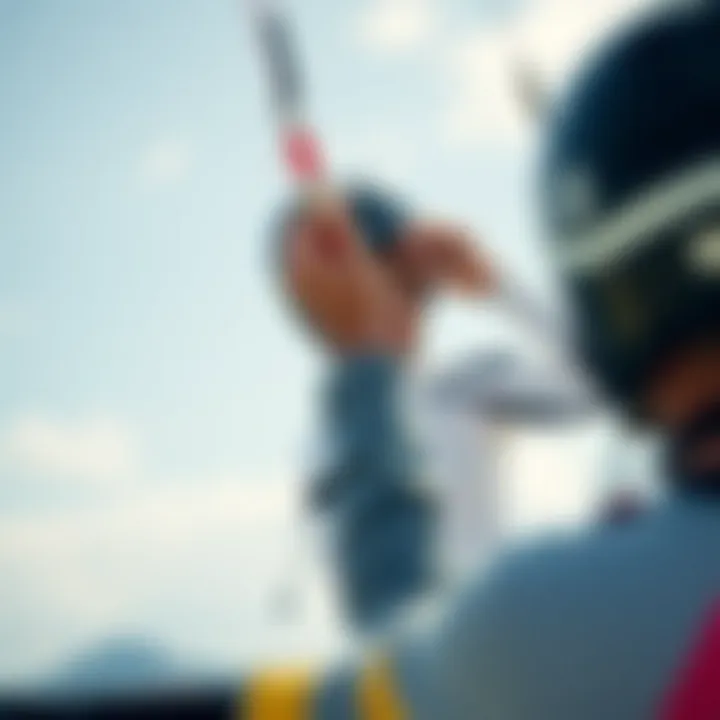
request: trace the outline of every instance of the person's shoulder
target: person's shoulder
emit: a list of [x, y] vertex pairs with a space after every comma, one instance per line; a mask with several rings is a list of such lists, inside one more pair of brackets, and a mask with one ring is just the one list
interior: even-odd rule
[[656, 543], [656, 513], [650, 512], [620, 526], [597, 524], [580, 531], [548, 534], [510, 549], [497, 559], [491, 568], [469, 586], [457, 606], [457, 616], [461, 625], [491, 622], [495, 633], [506, 633], [517, 639], [522, 636], [520, 629], [570, 623], [573, 617], [588, 619], [601, 604], [601, 600], [609, 598], [626, 586], [627, 581], [646, 561]]
[[660, 513], [649, 510], [620, 522], [599, 522], [577, 531], [553, 533], [528, 541], [507, 551], [496, 563], [488, 578], [489, 584], [497, 586], [504, 594], [508, 592], [527, 592], [536, 584], [546, 585], [551, 582], [572, 581], [587, 575], [595, 575], [620, 564], [639, 561], [643, 555], [651, 549], [655, 536]]
[[651, 536], [658, 535], [650, 527], [653, 522], [649, 516], [620, 528], [596, 525], [580, 532], [556, 534], [532, 541], [508, 551], [461, 593], [441, 625], [438, 644], [432, 648], [436, 658], [435, 671], [447, 693], [455, 697], [465, 698], [472, 707], [515, 707], [540, 694], [544, 683], [557, 681], [558, 659], [581, 656], [586, 643], [596, 641], [598, 628], [607, 627], [621, 606], [625, 578], [637, 575], [647, 553], [643, 547], [652, 545]]

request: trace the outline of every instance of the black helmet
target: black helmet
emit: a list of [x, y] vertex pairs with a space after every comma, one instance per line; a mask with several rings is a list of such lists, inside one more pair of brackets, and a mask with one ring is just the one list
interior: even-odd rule
[[[404, 199], [386, 189], [368, 182], [360, 182], [350, 184], [341, 189], [341, 194], [346, 202], [350, 212], [371, 250], [380, 254], [386, 253], [392, 250], [411, 219], [411, 210]], [[303, 197], [294, 197], [273, 220], [271, 236], [273, 240], [273, 250], [282, 258], [288, 231], [303, 209]]]
[[716, 334], [720, 328], [720, 2], [687, 2], [647, 17], [616, 36], [590, 61], [555, 111], [547, 152], [542, 194], [549, 236], [571, 303], [576, 337], [582, 357], [603, 388], [624, 407], [634, 407], [649, 371], [670, 351], [700, 335]]

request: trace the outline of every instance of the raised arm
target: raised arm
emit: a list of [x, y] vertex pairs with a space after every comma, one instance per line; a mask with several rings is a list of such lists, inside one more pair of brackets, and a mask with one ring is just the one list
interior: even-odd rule
[[432, 500], [423, 489], [419, 456], [409, 438], [402, 413], [404, 368], [413, 350], [421, 308], [420, 299], [402, 280], [386, 256], [381, 260], [361, 235], [371, 223], [356, 223], [344, 205], [337, 202], [308, 208], [308, 216], [297, 216], [284, 243], [284, 273], [287, 289], [329, 351], [330, 363], [329, 381], [322, 399], [329, 458], [313, 480], [313, 506], [331, 528], [330, 545], [336, 582], [349, 620], [363, 635], [383, 630], [413, 602], [423, 597], [435, 582], [434, 555], [434, 509]]
[[319, 509], [333, 530], [331, 544], [336, 579], [351, 623], [363, 633], [384, 629], [393, 619], [407, 609], [407, 604], [421, 597], [435, 586], [437, 579], [434, 565], [435, 511], [433, 499], [421, 485], [420, 458], [406, 433], [401, 411], [402, 369], [397, 361], [382, 355], [364, 355], [342, 361], [335, 371], [327, 398], [328, 424], [333, 437], [334, 457], [316, 486]]

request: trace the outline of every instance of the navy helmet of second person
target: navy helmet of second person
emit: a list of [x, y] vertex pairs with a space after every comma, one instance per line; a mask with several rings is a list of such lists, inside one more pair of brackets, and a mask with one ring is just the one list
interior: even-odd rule
[[[589, 62], [557, 111], [547, 149], [542, 195], [550, 243], [570, 300], [576, 342], [580, 355], [605, 394], [633, 419], [653, 425], [647, 406], [648, 389], [679, 352], [700, 342], [715, 347], [720, 339], [720, 39], [720, 2], [678, 3], [675, 8], [649, 17], [640, 33], [632, 28], [603, 49], [603, 62]], [[720, 432], [720, 409], [709, 399], [707, 405], [671, 433], [667, 443], [670, 474], [687, 486], [707, 487], [719, 473], [691, 471], [686, 462], [687, 450], [698, 437]]]
[[[718, 303], [720, 299], [720, 43], [718, 37], [720, 3], [688, 3], [674, 12], [657, 15], [639, 38], [632, 32], [632, 42], [622, 35], [611, 46], [603, 63], [591, 63], [569, 97], [562, 102], [549, 144], [543, 182], [545, 213], [553, 250], [569, 290], [581, 355], [610, 396], [625, 406], [635, 406], [646, 380], [667, 352], [702, 335], [718, 336]], [[705, 22], [697, 24], [697, 5], [708, 5]]]

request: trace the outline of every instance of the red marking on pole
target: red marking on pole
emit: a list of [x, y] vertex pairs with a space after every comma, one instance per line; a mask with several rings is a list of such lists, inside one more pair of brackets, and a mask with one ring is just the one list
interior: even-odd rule
[[282, 136], [282, 146], [283, 158], [295, 179], [302, 181], [315, 181], [321, 179], [324, 173], [324, 159], [317, 139], [313, 133], [305, 128], [291, 128]]

